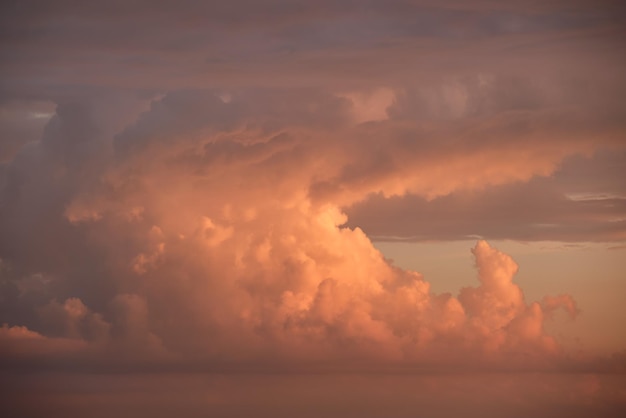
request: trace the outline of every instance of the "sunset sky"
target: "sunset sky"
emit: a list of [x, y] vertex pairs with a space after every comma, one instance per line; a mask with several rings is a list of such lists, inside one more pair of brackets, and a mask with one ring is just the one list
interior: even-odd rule
[[551, 417], [626, 417], [626, 5], [620, 1], [383, 0], [77, 1], [9, 0], [0, 5], [0, 408], [13, 417]]

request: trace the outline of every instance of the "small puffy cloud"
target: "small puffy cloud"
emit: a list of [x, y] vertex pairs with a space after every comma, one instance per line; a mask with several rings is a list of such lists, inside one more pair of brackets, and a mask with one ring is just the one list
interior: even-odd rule
[[108, 337], [110, 325], [104, 321], [101, 315], [90, 311], [79, 298], [69, 298], [61, 304], [55, 300], [38, 309], [38, 313], [41, 318], [41, 322], [48, 335], [56, 335], [61, 337], [92, 341], [102, 340]]

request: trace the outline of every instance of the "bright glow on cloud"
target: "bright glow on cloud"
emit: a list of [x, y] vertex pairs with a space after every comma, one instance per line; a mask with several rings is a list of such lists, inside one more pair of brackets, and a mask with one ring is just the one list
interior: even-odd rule
[[[486, 417], [624, 416], [626, 359], [618, 333], [624, 314], [619, 258], [626, 238], [626, 90], [623, 19], [625, 9], [616, 1], [369, 0], [364, 2], [338, 0], [120, 1], [94, 2], [24, 0], [3, 2], [0, 14], [0, 373], [0, 403], [6, 416], [299, 416], [396, 416]], [[422, 242], [414, 261], [437, 258], [434, 269], [415, 261], [415, 271], [396, 265], [375, 248], [384, 240]], [[599, 252], [611, 245], [613, 257], [577, 256], [591, 240]], [[581, 247], [576, 253], [540, 249], [541, 242]], [[524, 259], [523, 241], [532, 242], [543, 258]], [[461, 255], [447, 256], [455, 241], [469, 239]]]
[[[365, 199], [371, 193], [396, 194], [413, 193], [427, 197], [526, 179], [550, 173], [567, 153], [587, 152], [594, 146], [580, 139], [565, 150], [542, 142], [492, 143], [486, 148], [465, 138], [450, 138], [440, 147], [433, 144], [413, 150], [405, 138], [408, 132], [405, 122], [380, 121], [367, 133], [350, 118], [350, 104], [340, 97], [314, 95], [309, 103], [291, 99], [291, 125], [265, 124], [277, 110], [284, 110], [283, 95], [241, 96], [225, 102], [211, 92], [167, 94], [114, 136], [101, 140], [92, 118], [125, 117], [129, 115], [88, 114], [80, 106], [60, 107], [36, 150], [24, 150], [13, 163], [15, 172], [29, 172], [30, 180], [22, 185], [20, 195], [9, 195], [6, 216], [15, 261], [23, 257], [55, 278], [36, 292], [37, 304], [24, 297], [15, 298], [16, 320], [3, 330], [4, 339], [24, 355], [33, 352], [30, 341], [37, 339], [41, 351], [50, 342], [58, 362], [66, 362], [70, 355], [89, 365], [131, 361], [141, 364], [215, 364], [281, 364], [285, 367], [300, 367], [311, 362], [329, 362], [341, 368], [367, 361], [370, 365], [417, 364], [544, 368], [567, 360], [557, 341], [544, 331], [544, 323], [561, 307], [575, 317], [578, 307], [569, 295], [549, 296], [538, 302], [527, 302], [520, 287], [513, 280], [518, 267], [510, 257], [480, 240], [473, 249], [479, 282], [456, 295], [431, 293], [429, 283], [417, 272], [401, 270], [388, 262], [359, 228], [347, 228], [342, 206]], [[27, 204], [38, 210], [44, 189], [57, 196], [48, 211], [59, 216], [41, 221], [41, 213], [23, 210]], [[72, 251], [63, 250], [71, 259], [57, 258], [59, 240]], [[337, 120], [325, 112], [334, 107], [345, 115]], [[39, 235], [37, 247], [31, 244], [25, 233]], [[325, 132], [319, 121], [336, 128]], [[385, 138], [385, 150], [375, 144]], [[19, 225], [39, 225], [29, 231]], [[83, 132], [79, 138], [67, 132]]]

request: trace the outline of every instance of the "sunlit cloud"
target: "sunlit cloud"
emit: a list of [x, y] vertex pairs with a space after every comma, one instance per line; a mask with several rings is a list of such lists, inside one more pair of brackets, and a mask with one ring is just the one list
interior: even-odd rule
[[[563, 151], [550, 144], [520, 142], [514, 153], [509, 150], [517, 138], [483, 147], [472, 138], [443, 138], [443, 145], [406, 142], [412, 125], [403, 125], [399, 132], [391, 121], [378, 121], [365, 138], [362, 124], [352, 118], [350, 110], [360, 106], [338, 95], [244, 92], [225, 103], [212, 91], [173, 93], [155, 101], [119, 132], [102, 140], [97, 118], [128, 118], [120, 114], [97, 113], [100, 106], [60, 105], [37, 149], [25, 150], [14, 164], [16, 173], [30, 173], [27, 183], [9, 183], [5, 193], [6, 247], [13, 253], [12, 263], [27, 259], [56, 278], [42, 290], [50, 300], [43, 306], [40, 298], [17, 297], [10, 302], [31, 313], [28, 331], [18, 323], [4, 329], [7, 338], [19, 346], [25, 332], [38, 338], [81, 343], [83, 362], [108, 365], [116, 359], [183, 364], [192, 360], [208, 364], [220, 359], [261, 365], [265, 362], [298, 368], [298, 362], [368, 362], [384, 367], [394, 363], [455, 365], [466, 361], [487, 367], [546, 367], [571, 361], [555, 339], [544, 331], [544, 324], [560, 306], [573, 316], [579, 311], [570, 295], [548, 296], [541, 301], [526, 301], [522, 290], [513, 282], [517, 263], [481, 239], [474, 248], [479, 284], [463, 288], [458, 296], [432, 293], [427, 278], [389, 263], [359, 228], [346, 228], [345, 205], [366, 200], [372, 192], [390, 196], [416, 193], [427, 199], [455, 192], [520, 181], [550, 173], [568, 153], [586, 152], [597, 145], [580, 138], [579, 146]], [[21, 209], [44, 196], [43, 189], [56, 196], [45, 210], [52, 216], [42, 225], [40, 212]], [[60, 238], [72, 250], [73, 258], [64, 260], [50, 254]], [[290, 100], [288, 125], [274, 118], [278, 111], [288, 111], [283, 101]], [[20, 225], [30, 225], [27, 234], [40, 234], [35, 248]], [[44, 228], [59, 231], [54, 235], [43, 235]], [[19, 184], [21, 194], [9, 194]], [[385, 139], [386, 149], [374, 145]], [[78, 264], [73, 257], [92, 261]], [[337, 134], [323, 128], [334, 125]], [[529, 158], [543, 153], [544, 159]]]
[[[440, 416], [484, 416], [514, 410], [526, 417], [596, 412], [608, 414], [624, 409], [624, 353], [587, 350], [583, 334], [574, 342], [561, 331], [589, 315], [599, 331], [614, 334], [623, 310], [594, 318], [594, 310], [612, 308], [580, 302], [581, 290], [607, 296], [621, 293], [614, 280], [623, 264], [602, 259], [588, 281], [571, 273], [580, 265], [553, 249], [569, 246], [622, 250], [626, 235], [626, 131], [623, 8], [616, 2], [369, 1], [358, 9], [344, 1], [301, 2], [235, 0], [227, 3], [181, 1], [87, 3], [34, 1], [3, 4], [0, 105], [0, 367], [9, 377], [13, 404], [34, 414], [55, 407], [72, 415], [92, 405], [133, 405], [154, 397], [170, 407], [188, 400], [190, 414], [245, 403], [234, 415], [244, 416], [279, 399], [289, 417], [291, 389], [295, 404], [306, 405], [306, 387], [339, 387], [306, 373], [351, 374], [345, 400], [325, 400], [319, 411], [365, 403], [374, 390], [364, 374], [410, 376], [395, 392], [385, 410], [415, 415], [414, 394], [428, 412], [452, 404]], [[442, 277], [392, 261], [394, 254], [380, 251], [382, 241], [446, 245], [468, 241], [462, 264], [475, 267], [448, 279], [460, 285], [453, 292], [437, 291]], [[510, 241], [544, 245], [543, 253], [561, 261], [557, 268], [522, 263], [523, 253], [502, 249]], [[279, 378], [267, 387], [248, 375], [241, 394], [228, 385], [232, 376], [252, 371], [265, 375], [293, 372], [292, 383]], [[207, 393], [189, 373], [219, 374], [226, 376]], [[178, 380], [192, 395], [159, 396], [166, 379]], [[147, 391], [125, 397], [110, 389], [118, 384], [144, 387]], [[538, 272], [534, 280], [519, 280], [518, 269]], [[27, 373], [45, 374], [38, 388]], [[69, 394], [86, 381], [86, 396]], [[156, 387], [138, 376], [153, 372]], [[63, 380], [55, 398], [48, 392]], [[492, 409], [478, 407], [485, 399]]]

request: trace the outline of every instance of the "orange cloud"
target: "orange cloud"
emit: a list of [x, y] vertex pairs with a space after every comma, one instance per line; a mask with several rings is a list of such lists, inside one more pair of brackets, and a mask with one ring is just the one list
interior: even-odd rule
[[[422, 239], [495, 238], [624, 241], [623, 179], [626, 124], [622, 13], [619, 2], [368, 1], [356, 8], [346, 1], [255, 1], [201, 2], [194, 0], [136, 2], [29, 2], [3, 3], [0, 103], [0, 384], [4, 415], [61, 416], [121, 415], [248, 416], [274, 410], [271, 416], [412, 416], [416, 414], [447, 416], [607, 416], [624, 411], [624, 353], [606, 359], [567, 351], [544, 325], [561, 319], [560, 310], [575, 318], [580, 309], [566, 291], [530, 302], [515, 281], [517, 262], [481, 239], [472, 248], [478, 276], [456, 295], [433, 293], [428, 276], [394, 266], [371, 244], [375, 234]], [[596, 161], [592, 175], [570, 165], [568, 192], [519, 190], [556, 179], [570, 161], [588, 161], [594, 155], [612, 155]], [[259, 376], [236, 378], [222, 371], [377, 371], [384, 384], [363, 375]], [[384, 212], [371, 202], [409, 201], [404, 217]], [[352, 210], [361, 204], [382, 228], [378, 234]], [[609, 191], [595, 182], [602, 169], [613, 180]], [[475, 228], [475, 220], [493, 219], [489, 228]], [[591, 373], [573, 378], [558, 371]], [[415, 201], [428, 209], [418, 213]]]
[[[290, 92], [233, 93], [226, 102], [215, 92], [180, 92], [166, 95], [109, 140], [89, 142], [88, 134], [115, 115], [99, 114], [100, 123], [89, 123], [89, 110], [61, 105], [37, 151], [15, 160], [15, 171], [32, 173], [4, 210], [13, 223], [3, 227], [12, 234], [13, 260], [50, 273], [51, 285], [41, 284], [36, 303], [16, 296], [23, 322], [43, 338], [65, 338], [85, 344], [85, 358], [98, 364], [121, 361], [212, 364], [216, 362], [296, 365], [303, 362], [394, 364], [457, 364], [508, 367], [548, 367], [550, 359], [566, 358], [556, 340], [544, 332], [544, 324], [560, 306], [574, 314], [577, 306], [566, 294], [529, 303], [513, 280], [518, 265], [509, 257], [480, 240], [473, 250], [480, 284], [464, 288], [458, 296], [432, 294], [429, 283], [417, 272], [401, 270], [388, 262], [359, 228], [347, 229], [344, 207], [379, 192], [385, 195], [415, 193], [428, 199], [453, 192], [515, 182], [551, 173], [566, 155], [591, 152], [599, 146], [617, 146], [613, 135], [600, 143], [554, 129], [552, 119], [564, 116], [544, 111], [482, 116], [466, 130], [470, 120], [451, 122], [434, 132], [417, 123], [398, 118], [355, 124], [349, 100], [335, 95], [304, 90], [301, 98]], [[48, 200], [47, 218], [33, 202], [49, 193], [59, 197]], [[555, 133], [552, 141], [544, 141], [536, 132]], [[88, 137], [63, 135], [83, 130]], [[57, 239], [72, 251], [58, 247]], [[27, 314], [36, 305], [38, 315]], [[276, 116], [287, 111], [289, 119]]]

